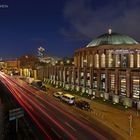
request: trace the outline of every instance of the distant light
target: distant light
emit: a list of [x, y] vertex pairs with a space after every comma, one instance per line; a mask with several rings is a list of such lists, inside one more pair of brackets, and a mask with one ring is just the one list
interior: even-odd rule
[[88, 60], [84, 59], [84, 62], [87, 63], [87, 61]]
[[70, 60], [67, 60], [67, 63], [70, 63]]
[[25, 57], [27, 60], [29, 58], [27, 54]]

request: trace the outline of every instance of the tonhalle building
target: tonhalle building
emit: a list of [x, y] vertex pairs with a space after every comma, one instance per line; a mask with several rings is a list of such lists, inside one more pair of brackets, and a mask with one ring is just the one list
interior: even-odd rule
[[61, 86], [69, 90], [73, 90], [88, 94], [93, 97], [101, 97], [107, 100], [111, 100], [115, 103], [121, 102], [127, 106], [134, 106], [139, 103], [140, 97], [140, 44], [132, 38], [126, 35], [116, 33], [112, 33], [110, 29], [109, 32], [98, 37], [94, 39], [84, 48], [79, 49], [75, 51], [74, 58], [74, 65], [64, 65], [62, 62], [53, 66], [45, 66], [45, 72], [44, 78], [50, 81], [53, 85]]

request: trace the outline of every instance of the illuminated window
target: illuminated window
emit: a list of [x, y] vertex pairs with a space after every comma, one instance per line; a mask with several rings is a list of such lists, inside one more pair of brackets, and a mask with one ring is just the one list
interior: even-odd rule
[[126, 54], [122, 54], [121, 57], [121, 67], [124, 68], [128, 67], [128, 55]]
[[94, 63], [95, 61], [95, 67], [98, 68], [99, 68], [99, 54], [97, 54], [94, 56], [95, 60]]
[[90, 55], [90, 59], [89, 66], [92, 67], [93, 66], [92, 55]]
[[108, 67], [113, 67], [113, 56], [111, 52], [109, 52], [108, 57]]
[[109, 78], [110, 78], [110, 91], [115, 91], [115, 75], [113, 74], [111, 74]]
[[83, 67], [83, 56], [81, 56], [81, 67]]
[[93, 75], [93, 89], [97, 89], [97, 74], [95, 72]]
[[87, 79], [86, 86], [89, 87], [90, 87], [90, 73], [88, 71], [87, 75]]
[[87, 56], [88, 55], [84, 56], [83, 62], [83, 66], [86, 67], [87, 65]]
[[120, 77], [120, 92], [122, 93], [119, 93], [123, 96], [126, 96], [126, 77], [127, 76], [123, 75], [121, 76]]
[[137, 66], [139, 69], [140, 65], [140, 53], [137, 53]]
[[115, 59], [115, 67], [120, 67], [120, 55], [118, 54], [116, 54]]
[[132, 79], [132, 97], [138, 99], [140, 98], [140, 80], [137, 76], [133, 76]]
[[100, 78], [101, 78], [100, 86], [100, 90], [105, 91], [105, 81], [106, 75], [103, 73], [102, 73]]
[[105, 55], [104, 52], [101, 56], [101, 67], [105, 67]]
[[134, 55], [132, 54], [130, 54], [130, 66], [131, 68], [134, 67]]

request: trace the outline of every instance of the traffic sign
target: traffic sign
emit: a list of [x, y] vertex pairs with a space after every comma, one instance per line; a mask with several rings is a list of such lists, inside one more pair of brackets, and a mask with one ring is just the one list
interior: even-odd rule
[[18, 109], [13, 109], [9, 111], [9, 119], [10, 121], [14, 120], [18, 118], [20, 118], [24, 116], [24, 112], [22, 108], [16, 108]]

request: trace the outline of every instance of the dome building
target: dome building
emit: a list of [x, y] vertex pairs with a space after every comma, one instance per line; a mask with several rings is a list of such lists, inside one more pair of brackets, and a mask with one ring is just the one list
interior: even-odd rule
[[86, 79], [84, 87], [87, 87], [87, 83], [90, 83], [90, 94], [92, 94], [99, 97], [103, 97], [105, 100], [112, 99], [114, 103], [117, 103], [121, 101], [126, 105], [128, 106], [132, 106], [133, 102], [139, 101], [140, 97], [140, 44], [132, 38], [128, 36], [116, 33], [112, 33], [110, 29], [108, 33], [104, 34], [94, 39], [84, 48], [75, 51], [75, 56], [74, 58], [75, 62], [75, 66], [76, 68], [80, 68], [80, 75], [85, 70], [87, 74], [85, 79]]
[[132, 38], [126, 35], [114, 33], [109, 28], [109, 32], [98, 37], [92, 40], [85, 48], [81, 48], [75, 51], [74, 56], [74, 65], [69, 66], [61, 65], [57, 65], [47, 68], [47, 73], [46, 77], [52, 84], [63, 87], [68, 90], [71, 90], [83, 93], [83, 94], [87, 94], [93, 98], [99, 97], [105, 100], [111, 100], [115, 103], [122, 102], [126, 106], [133, 107], [131, 106], [136, 106], [140, 99], [140, 44]]

